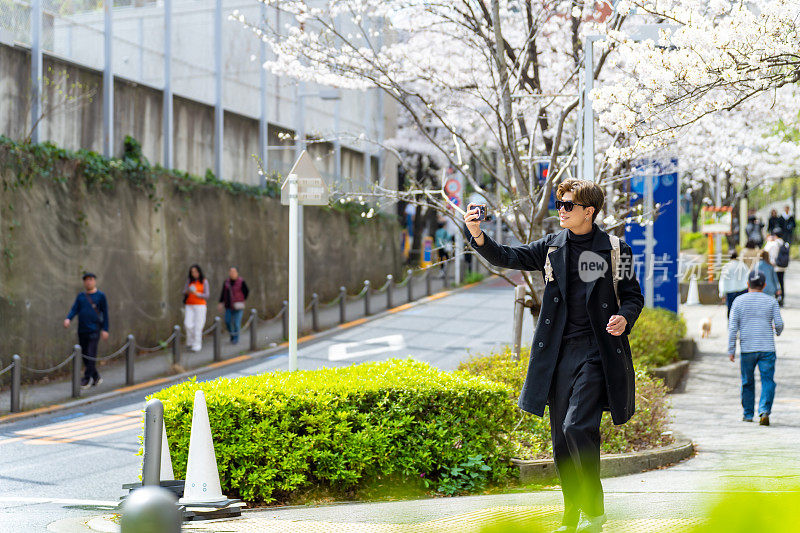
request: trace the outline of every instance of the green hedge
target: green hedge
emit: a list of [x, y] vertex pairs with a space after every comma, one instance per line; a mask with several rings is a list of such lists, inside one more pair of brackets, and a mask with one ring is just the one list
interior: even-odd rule
[[[699, 232], [682, 232], [680, 234], [680, 246], [681, 250], [691, 250], [698, 254], [706, 255], [708, 248], [708, 238], [706, 234]], [[721, 239], [722, 253], [726, 255], [729, 251], [728, 240], [724, 237]]]
[[[609, 413], [604, 413], [601, 425], [602, 446], [602, 453], [620, 453], [666, 445], [672, 442], [672, 435], [667, 431], [668, 413], [667, 391], [660, 379], [651, 377], [644, 370], [636, 370], [636, 411], [630, 422], [616, 427], [612, 422]], [[511, 391], [509, 398], [515, 406], [527, 371], [530, 353], [523, 352], [518, 363], [511, 360], [510, 346], [486, 355], [478, 355], [460, 364], [459, 369], [509, 386]], [[545, 409], [545, 417], [539, 417], [517, 410], [518, 423], [511, 435], [514, 456], [525, 459], [532, 459], [552, 457], [549, 422], [549, 411]]]
[[686, 335], [686, 325], [684, 319], [675, 313], [661, 308], [644, 308], [630, 334], [629, 338], [634, 364], [638, 367], [652, 368], [666, 365], [678, 361], [678, 342]]
[[172, 386], [151, 396], [163, 401], [176, 477], [185, 475], [194, 392], [201, 388], [206, 396], [219, 471], [224, 494], [251, 502], [285, 502], [305, 490], [318, 490], [340, 496], [389, 478], [418, 480], [431, 489], [450, 494], [474, 490], [484, 483], [501, 481], [509, 475], [510, 446], [504, 435], [514, 422], [514, 406], [508, 400], [510, 391], [507, 386], [465, 373], [440, 371], [426, 364], [408, 359], [308, 371], [282, 372], [199, 383], [192, 381]]

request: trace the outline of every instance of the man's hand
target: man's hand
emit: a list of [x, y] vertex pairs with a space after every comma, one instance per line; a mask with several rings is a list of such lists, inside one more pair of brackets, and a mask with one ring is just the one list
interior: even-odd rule
[[106, 340], [109, 338], [109, 334], [108, 331], [103, 330], [102, 332], [101, 330], [101, 338], [102, 340]]
[[70, 319], [65, 319], [63, 323], [64, 328], [69, 328], [69, 327], [71, 323]]
[[222, 312], [224, 308], [224, 307], [223, 303], [219, 302], [217, 308], [218, 308], [218, 312]]
[[734, 353], [730, 353], [729, 356], [729, 360], [732, 362], [736, 361], [735, 360], [735, 355]]
[[615, 336], [620, 336], [624, 331], [627, 324], [627, 320], [623, 316], [619, 315], [612, 315], [609, 320], [608, 324], [606, 328], [607, 332]]
[[480, 226], [480, 220], [478, 220], [479, 213], [480, 211], [474, 203], [470, 203], [464, 218], [465, 223], [468, 230], [474, 238], [477, 245], [481, 246], [485, 243]]

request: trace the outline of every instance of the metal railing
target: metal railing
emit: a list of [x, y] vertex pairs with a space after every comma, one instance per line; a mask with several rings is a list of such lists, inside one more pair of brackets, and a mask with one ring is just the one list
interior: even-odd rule
[[[135, 363], [137, 356], [170, 350], [172, 368], [183, 370], [182, 341], [185, 337], [180, 326], [175, 325], [170, 336], [156, 345], [148, 347], [138, 344], [133, 334], [128, 335], [124, 344], [111, 354], [91, 357], [83, 354], [80, 345], [74, 345], [70, 354], [55, 366], [41, 369], [29, 367], [23, 364], [23, 358], [17, 354], [12, 355], [12, 362], [0, 370], [0, 376], [11, 372], [10, 409], [12, 413], [21, 411], [21, 379], [23, 370], [36, 375], [46, 375], [60, 370], [71, 363], [71, 393], [73, 398], [81, 398], [81, 361], [87, 359], [99, 362], [112, 360], [125, 354], [125, 386], [135, 385]], [[437, 270], [441, 274], [443, 290], [451, 286], [450, 268], [456, 258], [451, 258], [423, 268], [406, 270], [404, 279], [396, 283], [393, 275], [387, 275], [384, 283], [379, 289], [373, 289], [369, 280], [365, 280], [362, 288], [357, 294], [349, 295], [345, 286], [340, 287], [337, 297], [326, 303], [321, 302], [317, 293], [313, 293], [309, 303], [303, 310], [311, 315], [311, 329], [316, 332], [322, 329], [320, 315], [322, 311], [339, 306], [338, 325], [347, 323], [347, 303], [364, 299], [363, 313], [365, 317], [374, 314], [372, 298], [376, 295], [386, 294], [386, 310], [395, 307], [395, 289], [406, 287], [407, 303], [414, 300], [414, 280], [424, 276], [425, 296], [433, 295], [432, 283]], [[284, 300], [281, 310], [270, 318], [260, 318], [256, 309], [250, 309], [249, 316], [239, 333], [249, 332], [249, 351], [258, 351], [258, 333], [261, 327], [281, 319], [282, 339], [288, 339], [288, 302]], [[222, 346], [222, 320], [216, 315], [211, 325], [203, 331], [203, 335], [212, 335], [213, 362], [223, 361]]]

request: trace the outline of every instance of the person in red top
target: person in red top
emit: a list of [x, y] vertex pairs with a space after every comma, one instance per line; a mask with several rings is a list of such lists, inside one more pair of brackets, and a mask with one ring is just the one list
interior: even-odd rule
[[233, 265], [229, 270], [229, 278], [224, 282], [219, 300], [218, 308], [221, 312], [225, 308], [225, 320], [226, 326], [230, 334], [230, 339], [232, 344], [237, 344], [241, 327], [241, 322], [245, 305], [245, 301], [249, 294], [249, 289], [245, 281], [239, 276], [238, 269]]
[[190, 267], [188, 278], [183, 290], [185, 309], [184, 323], [187, 339], [187, 345], [193, 352], [199, 352], [202, 347], [202, 336], [207, 314], [207, 300], [210, 294], [209, 284], [202, 271], [199, 265], [195, 264]]

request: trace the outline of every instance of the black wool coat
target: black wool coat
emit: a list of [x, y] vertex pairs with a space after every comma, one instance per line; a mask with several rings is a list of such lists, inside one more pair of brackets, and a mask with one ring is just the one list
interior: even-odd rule
[[[615, 424], [623, 424], [631, 418], [635, 409], [635, 394], [634, 373], [628, 336], [643, 307], [644, 299], [633, 268], [633, 258], [630, 246], [620, 239], [620, 255], [618, 267], [621, 275], [617, 288], [619, 306], [614, 294], [611, 266], [611, 244], [608, 234], [597, 228], [590, 249], [604, 258], [608, 267], [602, 277], [588, 284], [586, 305], [592, 328], [598, 343], [604, 371], [609, 409]], [[567, 293], [568, 289], [567, 240], [568, 230], [564, 229], [526, 245], [512, 247], [498, 244], [484, 233], [484, 246], [478, 246], [470, 235], [471, 246], [493, 265], [503, 268], [531, 271], [543, 271], [549, 247], [557, 247], [550, 255], [554, 281], [546, 282], [542, 299], [542, 306], [535, 329], [528, 371], [518, 404], [522, 410], [542, 417], [547, 402], [567, 317]], [[625, 330], [619, 337], [605, 331], [610, 317], [617, 314], [623, 316], [627, 322]]]

